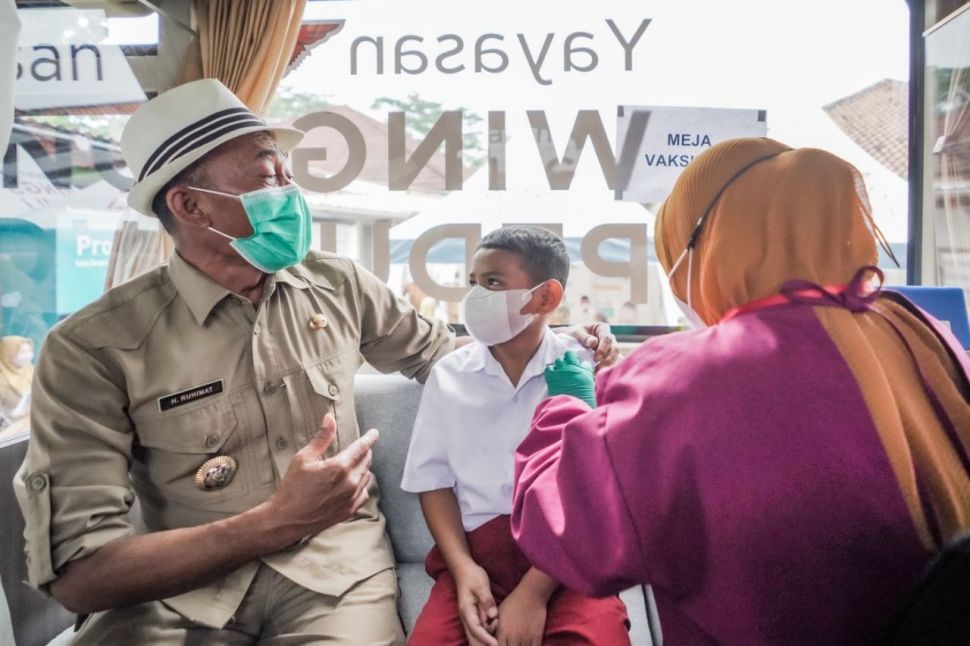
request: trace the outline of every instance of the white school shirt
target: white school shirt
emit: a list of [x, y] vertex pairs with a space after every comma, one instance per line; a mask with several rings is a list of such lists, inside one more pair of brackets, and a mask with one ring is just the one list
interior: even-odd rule
[[548, 394], [543, 372], [546, 366], [568, 350], [576, 350], [583, 360], [592, 361], [592, 354], [570, 336], [556, 334], [546, 327], [540, 346], [526, 367], [517, 386], [513, 386], [501, 366], [485, 344], [476, 341], [445, 356], [435, 364], [425, 385], [415, 422], [401, 486], [405, 491], [416, 493], [454, 487], [465, 531], [471, 531], [497, 516], [511, 513], [512, 505], [515, 450], [528, 433], [536, 407]]

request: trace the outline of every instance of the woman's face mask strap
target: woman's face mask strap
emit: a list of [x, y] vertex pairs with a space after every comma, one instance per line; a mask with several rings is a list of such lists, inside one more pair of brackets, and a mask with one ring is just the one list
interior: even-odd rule
[[739, 177], [757, 164], [777, 157], [780, 153], [773, 153], [754, 160], [740, 169], [720, 188], [698, 220], [688, 237], [687, 245], [672, 267], [668, 275], [668, 280], [672, 289], [674, 275], [686, 256], [688, 261], [687, 305], [692, 308], [691, 290], [692, 268], [692, 253], [697, 245], [705, 223], [713, 209], [727, 188]]

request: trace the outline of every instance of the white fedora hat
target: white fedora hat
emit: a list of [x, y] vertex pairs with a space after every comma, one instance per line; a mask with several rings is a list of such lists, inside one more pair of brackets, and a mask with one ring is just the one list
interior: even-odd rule
[[186, 167], [225, 142], [246, 134], [263, 131], [273, 134], [280, 147], [287, 152], [296, 146], [303, 137], [302, 131], [293, 128], [269, 126], [248, 108], [222, 83], [214, 79], [202, 79], [178, 86], [159, 95], [142, 106], [130, 117], [121, 137], [122, 152], [135, 181], [127, 197], [128, 205], [143, 214], [153, 215], [151, 203], [160, 189]]

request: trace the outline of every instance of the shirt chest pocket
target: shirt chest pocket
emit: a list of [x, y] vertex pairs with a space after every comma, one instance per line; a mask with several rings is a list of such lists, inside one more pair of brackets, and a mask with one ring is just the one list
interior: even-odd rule
[[249, 491], [251, 478], [245, 477], [240, 468], [243, 463], [242, 433], [235, 409], [227, 398], [189, 411], [161, 415], [134, 421], [138, 444], [135, 454], [137, 461], [132, 470], [144, 485], [166, 498], [173, 498], [188, 502], [219, 502], [243, 496]]
[[303, 432], [301, 440], [305, 443], [315, 436], [326, 414], [333, 415], [337, 425], [338, 435], [325, 455], [330, 456], [342, 449], [356, 438], [356, 420], [353, 409], [353, 401], [349, 394], [349, 385], [343, 382], [347, 380], [344, 372], [349, 372], [352, 378], [354, 367], [344, 367], [345, 358], [337, 357], [320, 364], [310, 366], [292, 375], [288, 389], [299, 396], [300, 420], [295, 420], [295, 427]]

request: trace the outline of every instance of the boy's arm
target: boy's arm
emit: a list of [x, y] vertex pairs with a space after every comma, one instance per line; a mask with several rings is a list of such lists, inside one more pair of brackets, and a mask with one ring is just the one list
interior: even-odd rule
[[528, 592], [541, 600], [545, 604], [560, 585], [556, 580], [532, 566], [523, 577], [516, 589], [522, 588], [524, 592]]
[[534, 567], [528, 570], [519, 583], [502, 603], [499, 609], [498, 637], [500, 644], [512, 644], [541, 645], [544, 633], [549, 599], [559, 586], [558, 582]]
[[449, 488], [423, 492], [418, 495], [426, 522], [456, 584], [459, 615], [470, 643], [475, 644], [479, 643], [496, 646], [498, 642], [490, 633], [493, 628], [498, 609], [490, 590], [490, 583], [487, 573], [473, 560], [466, 539], [461, 520], [460, 510], [453, 490]]
[[419, 493], [419, 499], [427, 525], [453, 577], [457, 579], [460, 571], [467, 567], [477, 565], [471, 557], [461, 520], [460, 510], [452, 487]]

